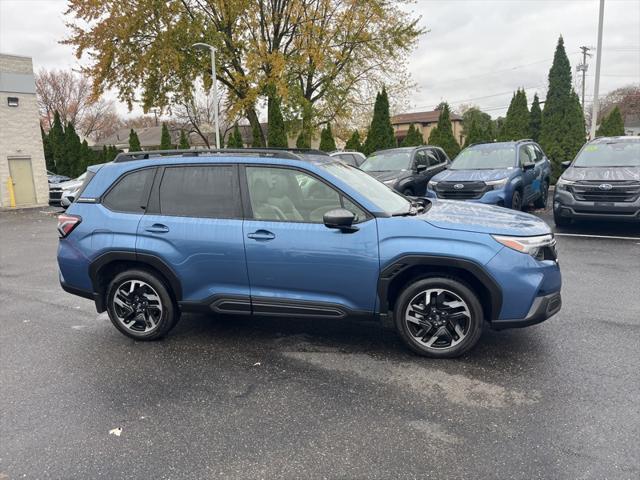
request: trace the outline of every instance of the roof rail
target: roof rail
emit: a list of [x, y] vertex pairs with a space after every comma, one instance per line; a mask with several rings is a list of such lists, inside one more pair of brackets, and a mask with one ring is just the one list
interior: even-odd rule
[[244, 156], [277, 157], [287, 159], [301, 159], [295, 152], [301, 153], [306, 152], [311, 153], [324, 154], [324, 152], [314, 150], [296, 149], [260, 148], [250, 148], [248, 149], [205, 149], [183, 150], [165, 150], [143, 151], [119, 153], [114, 160], [114, 163], [118, 163], [130, 161], [147, 159], [155, 157], [170, 156], [197, 157], [202, 154], [215, 155]]
[[520, 139], [515, 141], [516, 143], [525, 142], [534, 142], [534, 140], [529, 138], [525, 138], [527, 139]]

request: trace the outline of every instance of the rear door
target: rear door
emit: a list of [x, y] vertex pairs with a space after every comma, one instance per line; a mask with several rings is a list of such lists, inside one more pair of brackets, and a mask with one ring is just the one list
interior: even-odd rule
[[[253, 309], [256, 314], [279, 315], [341, 317], [347, 313], [360, 312], [370, 314], [374, 311], [379, 267], [377, 230], [375, 220], [341, 193], [314, 175], [292, 167], [258, 166], [246, 165], [245, 201], [247, 216], [244, 225], [244, 237]], [[324, 213], [335, 208], [345, 208], [356, 214], [358, 231], [345, 234], [339, 230], [327, 228], [323, 223]]]
[[243, 241], [241, 204], [237, 165], [212, 164], [170, 166], [160, 169], [150, 196], [148, 211], [143, 217], [138, 228], [137, 253], [158, 256], [176, 273], [182, 284], [183, 300], [191, 302], [205, 302], [215, 310], [242, 313], [250, 313], [249, 292]]

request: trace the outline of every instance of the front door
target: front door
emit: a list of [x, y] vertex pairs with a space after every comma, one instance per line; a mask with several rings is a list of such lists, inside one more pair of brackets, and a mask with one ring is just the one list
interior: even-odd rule
[[519, 159], [519, 164], [522, 172], [523, 182], [523, 206], [526, 206], [533, 198], [536, 194], [538, 190], [534, 190], [535, 186], [534, 182], [536, 177], [535, 166], [535, 159], [536, 161], [535, 152], [531, 144], [520, 146]]
[[[257, 166], [246, 166], [247, 202], [251, 208], [250, 217], [244, 222], [244, 238], [253, 310], [256, 314], [339, 317], [354, 313], [373, 314], [376, 298], [376, 290], [379, 268], [377, 230], [375, 220], [335, 189], [311, 174], [292, 168]], [[324, 213], [335, 208], [345, 208], [356, 214], [357, 231], [350, 233], [328, 228], [323, 223]]]
[[136, 253], [157, 256], [173, 270], [182, 283], [183, 301], [195, 304], [208, 304], [214, 311], [240, 313], [250, 313], [249, 291], [243, 240], [241, 204], [237, 165], [200, 165], [169, 166], [159, 173], [152, 191], [148, 211], [139, 222], [136, 249]]
[[8, 158], [9, 164], [10, 175], [13, 183], [13, 187], [16, 205], [30, 205], [37, 203], [33, 178], [32, 166], [30, 158]]

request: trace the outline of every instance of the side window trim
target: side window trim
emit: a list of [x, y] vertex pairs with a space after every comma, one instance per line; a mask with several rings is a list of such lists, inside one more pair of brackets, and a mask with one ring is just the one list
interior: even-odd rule
[[248, 188], [248, 181], [246, 171], [248, 167], [267, 168], [278, 168], [286, 170], [293, 170], [310, 176], [319, 181], [336, 192], [339, 197], [341, 206], [344, 208], [344, 199], [348, 200], [365, 213], [365, 218], [358, 220], [356, 224], [363, 223], [375, 217], [358, 202], [347, 194], [321, 177], [312, 172], [296, 166], [258, 163], [246, 163], [239, 164], [240, 172], [239, 178], [244, 217], [245, 220], [285, 223], [319, 224], [306, 221], [278, 220], [262, 220], [254, 218]]
[[240, 198], [240, 208], [237, 216], [216, 216], [212, 217], [208, 216], [181, 215], [162, 212], [160, 195], [160, 191], [165, 174], [168, 169], [175, 168], [204, 167], [232, 167], [235, 171], [236, 180], [240, 183], [238, 164], [234, 163], [181, 163], [179, 164], [163, 165], [161, 175], [156, 175], [157, 179], [154, 183], [153, 201], [157, 201], [157, 205], [154, 205], [155, 209], [154, 214], [168, 217], [189, 218], [195, 218], [211, 220], [240, 220], [244, 219], [243, 214], [243, 205], [242, 198]]

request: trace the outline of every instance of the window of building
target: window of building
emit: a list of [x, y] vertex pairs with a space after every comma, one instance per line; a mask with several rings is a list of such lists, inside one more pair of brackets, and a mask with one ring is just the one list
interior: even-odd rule
[[7, 103], [9, 107], [18, 107], [19, 105], [19, 98], [17, 97], [8, 97], [7, 99]]

